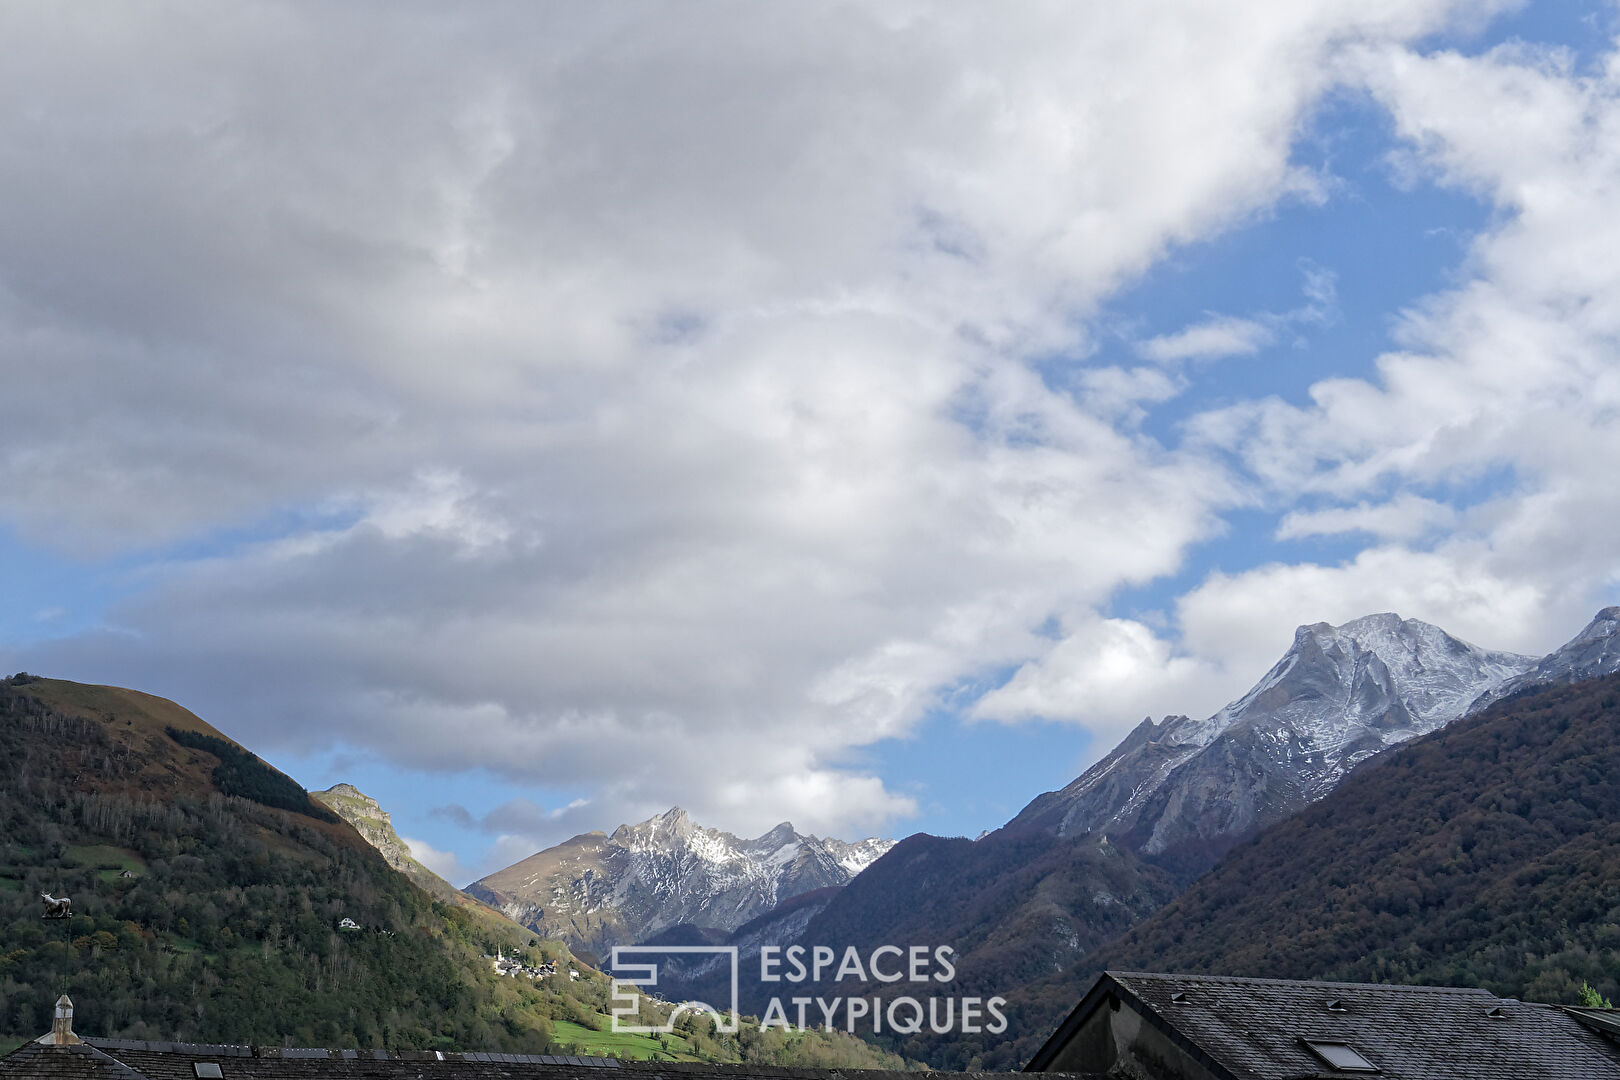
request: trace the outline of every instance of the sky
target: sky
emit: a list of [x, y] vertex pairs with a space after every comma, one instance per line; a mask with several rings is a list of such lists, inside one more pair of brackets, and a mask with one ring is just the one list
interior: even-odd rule
[[563, 839], [682, 805], [700, 822], [751, 837], [784, 820], [821, 835], [977, 834], [1073, 778], [1147, 715], [1207, 715], [1243, 693], [1285, 650], [1297, 625], [1396, 610], [1489, 648], [1544, 654], [1620, 595], [1620, 10], [1614, 3], [1402, 0], [917, 3], [129, 3], [89, 8], [41, 1], [0, 7], [0, 586], [0, 668], [140, 688], [178, 700], [312, 789], [347, 780], [380, 799], [419, 855], [459, 885]]

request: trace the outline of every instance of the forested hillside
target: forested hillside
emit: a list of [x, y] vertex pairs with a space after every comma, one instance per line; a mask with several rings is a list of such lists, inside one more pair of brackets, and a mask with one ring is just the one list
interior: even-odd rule
[[[477, 971], [489, 928], [416, 890], [324, 808], [309, 802], [286, 809], [297, 786], [174, 705], [133, 693], [44, 680], [17, 680], [0, 688], [0, 1026], [17, 1037], [37, 1034], [49, 1026], [49, 1003], [64, 990], [76, 999], [81, 1031], [106, 1036], [343, 1046], [497, 1046], [538, 1051], [552, 1044], [548, 1021], [515, 989]], [[54, 922], [40, 919], [42, 891], [73, 897], [74, 919]], [[284, 804], [279, 808], [219, 792], [219, 783]], [[364, 930], [338, 932], [342, 918], [354, 919]]]
[[[880, 944], [950, 946], [958, 952], [956, 977], [940, 991], [951, 996], [1007, 996], [1017, 1010], [1021, 989], [1055, 971], [1063, 970], [1171, 899], [1179, 887], [1172, 875], [1097, 837], [1057, 837], [1048, 832], [1007, 828], [976, 841], [916, 836], [902, 842], [833, 900], [810, 924], [802, 940], [871, 949]], [[1028, 1057], [1026, 1041], [1039, 1045], [1054, 1028], [1063, 1011], [1054, 1009], [1053, 1016], [1009, 1013], [1010, 1027], [1003, 1035], [989, 1032], [877, 1036], [880, 1042], [905, 1055], [954, 1069], [1020, 1069]], [[916, 991], [912, 985], [870, 983], [861, 992], [883, 996]]]
[[[1530, 1000], [1575, 1002], [1584, 981], [1612, 999], [1620, 992], [1620, 676], [1522, 695], [1361, 764], [1326, 798], [1241, 844], [1177, 898], [1112, 941], [1076, 951], [1059, 971], [1006, 962], [1009, 1033], [998, 1047], [960, 1038], [940, 1040], [925, 1051], [931, 1061], [962, 1067], [973, 1060], [1026, 1061], [1101, 970], [1114, 969], [1475, 986]], [[1045, 939], [1056, 946], [1065, 940], [1064, 924], [1053, 918]]]
[[[901, 1062], [848, 1036], [757, 1031], [720, 1037], [695, 1020], [662, 1039], [611, 1033], [608, 979], [576, 962], [563, 944], [542, 942], [490, 911], [437, 901], [394, 870], [353, 829], [253, 755], [172, 702], [131, 691], [22, 676], [0, 681], [0, 1046], [48, 1031], [51, 1004], [62, 991], [73, 996], [80, 1034], [144, 1039], [339, 1047], [589, 1053], [873, 1068]], [[556, 960], [560, 974], [544, 981], [496, 976], [484, 955], [498, 948], [532, 965]], [[72, 920], [42, 920], [39, 893], [72, 897]], [[361, 929], [339, 929], [344, 918]]]
[[1328, 798], [1240, 847], [1176, 901], [1108, 947], [1097, 961], [1110, 967], [1259, 976], [1482, 986], [1502, 995], [1542, 1001], [1573, 1001], [1585, 981], [1613, 999], [1620, 991], [1620, 676], [1512, 697], [1481, 714], [1362, 765]]

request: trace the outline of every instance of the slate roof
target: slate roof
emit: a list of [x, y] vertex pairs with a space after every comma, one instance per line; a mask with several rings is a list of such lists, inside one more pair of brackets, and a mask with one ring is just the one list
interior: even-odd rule
[[[103, 1051], [86, 1044], [50, 1046], [31, 1041], [0, 1060], [0, 1077], [26, 1077], [39, 1080], [143, 1080], [139, 1074]], [[196, 1080], [194, 1071], [187, 1080]]]
[[1279, 980], [1108, 971], [1095, 982], [1076, 1009], [1026, 1067], [1033, 1072], [1052, 1060], [1090, 1013], [1114, 993], [1229, 1080], [1278, 1080], [1365, 1075], [1333, 1068], [1306, 1047], [1305, 1040], [1347, 1043], [1375, 1066], [1382, 1080], [1620, 1080], [1620, 1046], [1561, 1008], [1500, 998], [1482, 989]]
[[[222, 1080], [320, 1080], [331, 1077], [351, 1080], [1019, 1080], [1020, 1074], [998, 1073], [892, 1072], [876, 1070], [776, 1068], [754, 1066], [634, 1062], [605, 1058], [415, 1051], [400, 1052], [273, 1048], [92, 1039], [82, 1046], [50, 1047], [31, 1044], [0, 1060], [0, 1080], [25, 1077], [107, 1080], [197, 1080], [196, 1064], [218, 1064]], [[41, 1071], [42, 1066], [67, 1068], [91, 1063], [118, 1071]], [[1104, 1078], [1070, 1074], [1073, 1080], [1100, 1080]]]

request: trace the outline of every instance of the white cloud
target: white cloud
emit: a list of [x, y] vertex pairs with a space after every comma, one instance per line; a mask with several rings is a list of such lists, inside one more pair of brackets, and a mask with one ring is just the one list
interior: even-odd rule
[[990, 715], [1019, 716], [1108, 699], [1108, 687], [1176, 687], [1189, 671], [1231, 674], [1233, 689], [1277, 659], [1296, 624], [1343, 621], [1380, 609], [1430, 621], [1483, 646], [1540, 654], [1567, 639], [1620, 585], [1612, 544], [1620, 506], [1607, 464], [1620, 455], [1620, 264], [1610, 254], [1620, 248], [1620, 142], [1620, 64], [1591, 77], [1576, 77], [1562, 55], [1514, 45], [1476, 58], [1384, 48], [1357, 52], [1352, 66], [1391, 110], [1409, 149], [1400, 163], [1412, 183], [1428, 178], [1467, 188], [1496, 204], [1500, 217], [1474, 241], [1461, 283], [1404, 313], [1398, 332], [1402, 349], [1379, 358], [1374, 379], [1331, 378], [1315, 384], [1304, 407], [1273, 398], [1242, 403], [1192, 420], [1193, 441], [1238, 454], [1272, 506], [1325, 498], [1348, 504], [1282, 514], [1278, 539], [1370, 533], [1371, 545], [1339, 564], [1278, 563], [1213, 575], [1175, 602], [1174, 634], [1150, 635], [1145, 627], [1087, 628], [1028, 666], [982, 707]]
[[422, 841], [401, 836], [401, 840], [414, 858], [440, 877], [453, 884], [467, 882], [469, 878], [454, 852], [437, 849]]
[[1236, 356], [1252, 355], [1275, 340], [1275, 334], [1271, 327], [1260, 321], [1252, 319], [1218, 316], [1171, 334], [1155, 337], [1137, 344], [1137, 352], [1144, 357], [1159, 363], [1174, 363], [1189, 360], [1205, 360]]
[[1316, 384], [1303, 408], [1274, 399], [1245, 403], [1195, 420], [1197, 436], [1237, 453], [1280, 500], [1318, 492], [1356, 507], [1284, 517], [1279, 534], [1303, 535], [1355, 528], [1417, 546], [1377, 545], [1341, 566], [1268, 567], [1214, 580], [1182, 601], [1183, 623], [1194, 651], [1290, 609], [1313, 620], [1383, 607], [1435, 621], [1482, 644], [1534, 652], [1554, 647], [1614, 596], [1613, 540], [1620, 504], [1606, 464], [1620, 455], [1620, 263], [1611, 254], [1620, 247], [1620, 142], [1620, 69], [1612, 59], [1599, 75], [1576, 77], [1560, 55], [1513, 45], [1478, 57], [1377, 48], [1356, 53], [1352, 66], [1389, 108], [1408, 146], [1404, 168], [1477, 193], [1494, 203], [1500, 218], [1472, 244], [1464, 282], [1403, 314], [1401, 350], [1379, 358], [1374, 379], [1330, 379]]
[[1459, 515], [1448, 504], [1410, 494], [1403, 494], [1385, 503], [1361, 502], [1352, 507], [1337, 507], [1312, 511], [1291, 511], [1280, 521], [1276, 534], [1279, 539], [1296, 539], [1364, 531], [1379, 539], [1415, 540], [1454, 525]]
[[1175, 654], [1170, 645], [1142, 623], [1120, 619], [1090, 619], [1064, 634], [1053, 649], [1020, 667], [1006, 684], [981, 698], [971, 713], [978, 718], [1014, 721], [1035, 718], [1080, 722], [1099, 736], [1097, 743], [1102, 753], [1145, 715], [1194, 714], [1201, 716], [1213, 711], [1229, 696], [1231, 675], [1198, 658]]
[[[1034, 631], [1055, 613], [1079, 628], [1117, 588], [1169, 574], [1242, 495], [1214, 460], [1165, 448], [1133, 431], [1133, 411], [1176, 390], [1141, 374], [1092, 378], [1077, 400], [1042, 383], [1025, 357], [1085, 350], [1084, 316], [1176, 245], [1211, 236], [1319, 186], [1289, 161], [1300, 118], [1357, 49], [1413, 38], [1470, 4], [1346, 1], [1330, 3], [1035, 5], [996, 11], [893, 4], [399, 9], [262, 5], [246, 15], [194, 13], [178, 36], [170, 19], [131, 6], [98, 21], [95, 34], [55, 7], [7, 7], [0, 95], [41, 104], [0, 118], [0, 354], [19, 359], [0, 398], [0, 519], [33, 542], [72, 552], [127, 554], [178, 539], [212, 554], [151, 565], [110, 617], [115, 630], [30, 648], [27, 666], [170, 692], [268, 749], [349, 739], [416, 766], [487, 766], [526, 783], [567, 782], [630, 818], [682, 802], [701, 819], [744, 833], [783, 818], [819, 832], [873, 831], [912, 805], [847, 762], [850, 749], [911, 730], [946, 685], [1006, 665], [1034, 665], [1005, 707], [1028, 711], [1076, 678], [1127, 705], [1117, 683]], [[1407, 423], [1402, 409], [1359, 412], [1364, 390], [1320, 389], [1342, 433], [1324, 442], [1310, 417], [1264, 410], [1206, 422], [1203, 437], [1270, 424], [1249, 455], [1263, 477], [1307, 440], [1346, 474], [1378, 469], [1365, 427]], [[1180, 653], [1127, 634], [1121, 663], [1176, 665]], [[275, 533], [262, 545], [210, 541], [232, 528]], [[275, 528], [312, 507], [330, 518]]]
[[1144, 358], [1166, 366], [1175, 366], [1187, 361], [1202, 361], [1252, 355], [1277, 342], [1282, 335], [1301, 326], [1320, 326], [1332, 323], [1338, 318], [1337, 275], [1327, 269], [1301, 261], [1303, 304], [1286, 312], [1265, 312], [1241, 318], [1216, 314], [1173, 333], [1158, 336], [1136, 343], [1135, 351]]
[[557, 838], [514, 834], [501, 834], [489, 848], [476, 872], [474, 880], [514, 864], [557, 842]]
[[1295, 626], [1325, 621], [1337, 625], [1371, 612], [1392, 611], [1438, 625], [1456, 636], [1485, 647], [1535, 653], [1546, 652], [1576, 632], [1590, 612], [1573, 621], [1549, 615], [1550, 597], [1532, 583], [1491, 572], [1488, 552], [1478, 545], [1458, 544], [1440, 552], [1420, 552], [1397, 546], [1372, 547], [1340, 566], [1274, 564], [1232, 575], [1216, 574], [1178, 600], [1177, 617], [1185, 649], [1232, 672], [1246, 672], [1252, 682], [1288, 648]]
[[1126, 368], [1111, 366], [1089, 367], [1080, 373], [1077, 381], [1087, 409], [1101, 416], [1119, 418], [1121, 422], [1134, 426], [1145, 417], [1148, 406], [1169, 400], [1184, 390], [1184, 382], [1154, 367], [1144, 366]]

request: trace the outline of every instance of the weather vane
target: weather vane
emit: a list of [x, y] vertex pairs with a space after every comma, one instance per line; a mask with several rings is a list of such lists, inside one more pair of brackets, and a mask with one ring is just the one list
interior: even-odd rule
[[39, 895], [44, 906], [43, 919], [69, 919], [73, 917], [71, 909], [71, 899], [67, 897], [57, 898], [46, 892]]

